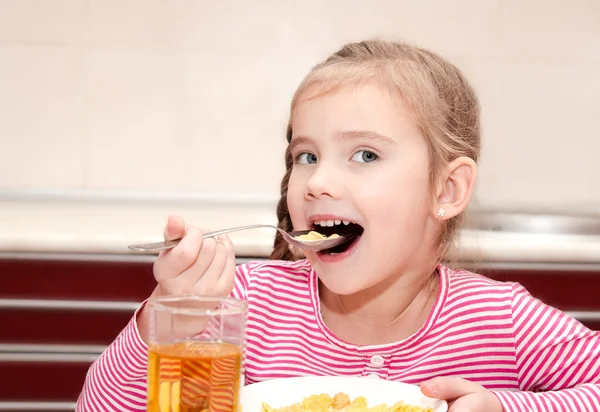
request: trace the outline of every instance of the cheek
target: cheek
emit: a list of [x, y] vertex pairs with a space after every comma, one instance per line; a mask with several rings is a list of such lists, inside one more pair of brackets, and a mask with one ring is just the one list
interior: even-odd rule
[[288, 202], [291, 200], [295, 201], [303, 197], [303, 186], [301, 178], [297, 172], [292, 171], [288, 184], [287, 191], [288, 195]]
[[397, 241], [398, 237], [417, 236], [428, 216], [430, 209], [429, 177], [427, 170], [416, 170], [402, 172], [405, 173], [394, 173], [390, 171], [381, 175], [387, 177], [378, 179], [375, 183], [364, 187], [363, 210], [370, 227], [379, 232], [379, 235], [385, 238], [392, 237]]
[[373, 179], [364, 186], [362, 192], [364, 201], [369, 204], [373, 210], [377, 210], [377, 214], [382, 214], [386, 216], [398, 216], [398, 214], [415, 212], [417, 209], [426, 208], [430, 198], [429, 183], [429, 175], [427, 170], [389, 170], [383, 171], [378, 179]]
[[303, 202], [304, 194], [303, 190], [298, 178], [297, 174], [295, 175], [293, 171], [288, 182], [287, 195], [287, 204], [289, 213], [292, 220], [292, 223], [297, 224], [299, 220], [302, 215], [302, 206]]

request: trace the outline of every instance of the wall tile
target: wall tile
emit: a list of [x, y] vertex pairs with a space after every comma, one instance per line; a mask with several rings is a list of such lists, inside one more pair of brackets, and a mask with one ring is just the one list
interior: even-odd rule
[[174, 16], [177, 46], [185, 49], [202, 50], [217, 52], [231, 50], [259, 53], [263, 50], [270, 50], [283, 48], [289, 46], [286, 41], [290, 30], [289, 23], [292, 16], [291, 0], [269, 1], [258, 1], [250, 2], [242, 0], [229, 0], [218, 2], [211, 2], [191, 0], [183, 0], [172, 3]]
[[102, 189], [277, 194], [283, 167], [284, 134], [291, 95], [308, 70], [347, 42], [378, 36], [411, 41], [446, 56], [463, 69], [478, 91], [483, 107], [484, 137], [478, 200], [485, 207], [572, 207], [600, 205], [600, 176], [596, 167], [600, 105], [600, 3], [595, 0], [576, 0], [568, 4], [560, 0], [500, 1], [457, 0], [452, 2], [399, 0], [259, 1], [228, 0], [219, 2], [191, 0], [0, 0], [0, 186], [84, 187]]
[[121, 49], [138, 48], [146, 50], [173, 48], [175, 36], [174, 2], [159, 0], [89, 0], [89, 24], [85, 32], [86, 43], [92, 47], [113, 49]]
[[0, 42], [10, 42], [24, 44], [81, 44], [82, 39], [81, 35], [87, 19], [87, 1], [83, 0], [0, 0]]
[[596, 158], [594, 148], [600, 144], [591, 131], [600, 129], [600, 80], [597, 74], [600, 68], [597, 64], [554, 64], [514, 60], [509, 62], [497, 61], [462, 62], [480, 96], [483, 113], [483, 144], [480, 183], [478, 190], [478, 200], [489, 207], [501, 207], [537, 205], [555, 208], [587, 206], [594, 201], [593, 189]]
[[285, 73], [286, 62], [279, 56], [261, 56], [240, 54], [208, 54], [201, 55], [189, 55], [185, 64], [185, 88], [186, 92], [185, 109], [186, 122], [190, 127], [190, 146], [192, 174], [195, 178], [190, 183], [190, 188], [197, 190], [203, 189], [214, 192], [256, 192], [277, 193], [280, 179], [283, 173], [283, 160], [285, 145], [285, 134], [291, 97], [294, 91]]
[[520, 57], [556, 60], [567, 62], [575, 60], [584, 61], [600, 61], [600, 3], [596, 0], [575, 0], [568, 3], [561, 0], [538, 0], [503, 2], [499, 12], [501, 42], [497, 45], [505, 57]]
[[66, 47], [41, 46], [31, 47], [2, 44], [0, 48], [0, 112], [0, 186], [23, 187], [81, 187], [83, 180], [83, 149], [85, 145], [87, 112], [83, 92], [83, 59], [80, 51]]
[[328, 55], [347, 42], [375, 38], [387, 38], [414, 43], [434, 50], [442, 54], [466, 56], [489, 55], [498, 40], [498, 15], [500, 4], [496, 1], [461, 0], [450, 2], [427, 0], [417, 2], [408, 0], [384, 0], [368, 4], [364, 1], [358, 0], [348, 1], [338, 0], [323, 2], [316, 0], [294, 2], [294, 13], [292, 37], [299, 45], [309, 45], [310, 49], [324, 50]]
[[181, 116], [182, 90], [180, 80], [180, 60], [177, 54], [170, 52], [155, 52], [111, 50], [91, 51], [87, 58], [90, 122], [86, 186], [92, 188], [177, 190], [184, 187], [187, 177], [188, 157], [187, 136]]

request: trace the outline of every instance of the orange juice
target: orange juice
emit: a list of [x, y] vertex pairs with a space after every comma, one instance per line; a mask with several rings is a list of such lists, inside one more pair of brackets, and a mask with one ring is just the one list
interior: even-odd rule
[[233, 412], [237, 411], [238, 391], [240, 383], [241, 348], [235, 345], [219, 342], [183, 342], [179, 343], [154, 345], [149, 348], [148, 393], [148, 412]]

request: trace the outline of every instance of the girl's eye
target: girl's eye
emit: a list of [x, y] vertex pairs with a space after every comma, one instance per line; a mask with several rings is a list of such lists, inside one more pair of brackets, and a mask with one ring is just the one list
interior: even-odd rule
[[370, 151], [364, 150], [360, 150], [353, 155], [352, 160], [357, 162], [366, 163], [372, 162], [378, 159], [378, 155]]
[[298, 164], [316, 164], [317, 162], [317, 156], [311, 153], [301, 153], [301, 154], [297, 156], [296, 160]]

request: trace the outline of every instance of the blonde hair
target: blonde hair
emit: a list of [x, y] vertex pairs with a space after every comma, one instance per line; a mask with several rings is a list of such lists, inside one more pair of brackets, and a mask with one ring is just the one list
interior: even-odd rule
[[[480, 110], [476, 94], [459, 69], [435, 53], [408, 44], [381, 40], [370, 40], [347, 44], [324, 61], [313, 68], [299, 86], [292, 100], [290, 119], [287, 131], [288, 144], [292, 137], [291, 119], [295, 106], [301, 97], [313, 98], [349, 87], [355, 87], [367, 83], [374, 82], [400, 95], [428, 143], [430, 156], [430, 189], [435, 189], [445, 166], [456, 158], [466, 156], [477, 162], [480, 151]], [[287, 189], [293, 163], [290, 153], [286, 151], [285, 157], [286, 171], [281, 184], [281, 197], [277, 207], [278, 226], [288, 231], [293, 229], [287, 206]], [[462, 214], [443, 222], [439, 237], [438, 252], [440, 260], [444, 258], [462, 222]], [[281, 236], [277, 233], [271, 259], [294, 260], [302, 256], [291, 249]]]

